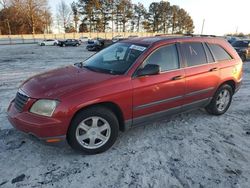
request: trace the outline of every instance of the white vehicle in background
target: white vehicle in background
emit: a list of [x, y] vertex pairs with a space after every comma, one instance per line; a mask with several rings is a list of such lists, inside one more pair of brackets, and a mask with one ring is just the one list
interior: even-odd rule
[[38, 44], [41, 46], [57, 46], [58, 44], [58, 40], [52, 39], [46, 39], [48, 40], [44, 40]]
[[79, 41], [82, 43], [87, 43], [89, 39], [88, 37], [83, 37], [85, 36], [81, 37], [80, 36]]
[[118, 35], [114, 37], [113, 36], [112, 40], [114, 43], [120, 41], [120, 40], [124, 40], [125, 38], [125, 37], [121, 35]]

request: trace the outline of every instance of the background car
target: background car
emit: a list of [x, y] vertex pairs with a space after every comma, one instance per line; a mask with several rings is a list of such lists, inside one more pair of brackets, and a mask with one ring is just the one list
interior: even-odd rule
[[232, 45], [239, 55], [241, 57], [242, 61], [246, 61], [247, 58], [250, 58], [250, 40], [238, 40], [234, 42], [233, 41]]
[[80, 36], [79, 40], [81, 43], [85, 43], [88, 42], [89, 38], [87, 37], [83, 37], [85, 36], [81, 37]]
[[110, 40], [101, 38], [95, 38], [93, 39], [89, 39], [88, 42], [86, 49], [89, 51], [97, 51], [101, 50], [106, 47], [114, 43], [112, 42], [114, 41]]
[[81, 45], [80, 41], [75, 39], [68, 39], [64, 41], [59, 41], [58, 45], [62, 47], [69, 46], [73, 46], [77, 47]]
[[226, 39], [230, 44], [234, 43], [236, 41], [240, 40], [240, 38], [231, 36], [227, 36]]
[[121, 35], [118, 35], [112, 38], [113, 43], [114, 42], [117, 42], [125, 39], [125, 37]]
[[38, 44], [41, 46], [54, 46], [58, 45], [58, 40], [52, 39], [46, 39], [48, 40], [44, 40]]

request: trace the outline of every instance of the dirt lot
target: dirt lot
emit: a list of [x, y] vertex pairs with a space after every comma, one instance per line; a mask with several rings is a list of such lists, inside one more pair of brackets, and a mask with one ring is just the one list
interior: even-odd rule
[[244, 82], [241, 89], [234, 97], [232, 105], [226, 114], [219, 117], [211, 116], [201, 110], [182, 114], [157, 123], [133, 129], [125, 133], [121, 133], [115, 145], [105, 153], [93, 156], [83, 155], [75, 152], [65, 144], [58, 146], [46, 145], [40, 142], [32, 140], [27, 136], [12, 128], [6, 117], [6, 110], [10, 100], [14, 97], [18, 87], [24, 80], [33, 75], [51, 69], [81, 61], [91, 55], [83, 46], [78, 48], [72, 47], [65, 48], [55, 47], [41, 47], [34, 45], [18, 45], [14, 46], [0, 46], [0, 187], [87, 187], [144, 187], [170, 187], [174, 188], [200, 187], [249, 187], [250, 181], [250, 62], [244, 63]]

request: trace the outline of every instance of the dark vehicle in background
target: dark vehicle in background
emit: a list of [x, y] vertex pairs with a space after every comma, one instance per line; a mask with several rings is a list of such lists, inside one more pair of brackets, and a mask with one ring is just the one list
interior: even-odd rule
[[250, 40], [240, 40], [233, 42], [232, 45], [239, 55], [241, 57], [242, 61], [246, 61], [246, 59], [250, 57]]
[[108, 46], [109, 46], [113, 43], [112, 40], [105, 39], [101, 38], [95, 38], [93, 39], [89, 39], [87, 45], [86, 49], [89, 51], [99, 51], [103, 49]]
[[64, 41], [59, 41], [58, 44], [58, 46], [64, 47], [69, 46], [73, 46], [77, 47], [81, 45], [81, 42], [79, 40], [73, 39], [68, 39]]

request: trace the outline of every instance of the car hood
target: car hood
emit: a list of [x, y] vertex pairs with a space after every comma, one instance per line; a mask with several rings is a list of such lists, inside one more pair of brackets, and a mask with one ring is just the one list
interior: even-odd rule
[[32, 98], [38, 98], [59, 99], [63, 95], [68, 93], [75, 92], [89, 88], [95, 84], [100, 84], [115, 77], [115, 75], [112, 75], [94, 72], [83, 68], [79, 68], [74, 66], [70, 66], [66, 67], [57, 69], [44, 73], [34, 76], [25, 81], [21, 87], [21, 88], [25, 94]]

